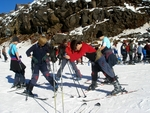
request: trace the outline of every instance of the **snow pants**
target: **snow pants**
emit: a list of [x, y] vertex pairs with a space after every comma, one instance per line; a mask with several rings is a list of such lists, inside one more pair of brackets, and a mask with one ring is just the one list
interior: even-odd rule
[[115, 75], [112, 68], [110, 66], [106, 61], [105, 57], [104, 56], [100, 56], [102, 57], [96, 61], [96, 62], [92, 64], [92, 75], [91, 73], [92, 77], [92, 81], [97, 81], [98, 76], [98, 72], [101, 71], [105, 74], [107, 75], [105, 76], [108, 76], [110, 78], [114, 78], [115, 76]]
[[33, 68], [33, 72], [31, 80], [31, 84], [34, 85], [36, 85], [36, 83], [39, 77], [39, 71], [41, 71], [41, 72], [48, 82], [53, 86], [53, 78], [54, 77], [50, 76], [49, 70], [47, 69], [47, 65], [45, 62], [41, 64], [36, 64], [38, 65], [35, 64]]

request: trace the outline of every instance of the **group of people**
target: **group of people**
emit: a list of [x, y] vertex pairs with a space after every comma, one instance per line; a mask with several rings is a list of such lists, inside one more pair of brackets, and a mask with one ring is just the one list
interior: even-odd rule
[[[48, 44], [47, 43], [47, 39], [45, 37], [41, 37], [39, 38], [37, 43], [33, 45], [26, 51], [26, 55], [31, 58], [32, 71], [32, 75], [31, 80], [27, 83], [25, 80], [25, 70], [26, 66], [24, 64], [21, 60], [21, 56], [19, 54], [16, 46], [19, 42], [19, 38], [15, 36], [14, 38], [13, 36], [12, 43], [10, 45], [9, 50], [8, 52], [11, 58], [10, 66], [10, 70], [14, 72], [15, 73], [14, 82], [12, 87], [23, 88], [21, 87], [26, 87], [25, 93], [26, 93], [31, 96], [35, 96], [34, 95], [32, 92], [33, 88], [36, 84], [37, 81], [39, 77], [39, 71], [41, 71], [43, 75], [46, 79], [51, 85], [51, 86], [55, 86], [54, 89], [56, 91], [58, 87], [56, 82], [54, 80], [52, 74], [51, 76], [47, 67], [47, 60], [50, 52], [50, 48]], [[55, 63], [54, 59], [53, 57], [53, 60]]]
[[[43, 75], [50, 84], [54, 89], [54, 91], [57, 91], [58, 86], [57, 82], [60, 78], [62, 76], [62, 72], [65, 66], [65, 65], [69, 63], [74, 71], [77, 78], [77, 79], [81, 79], [82, 75], [77, 67], [75, 63], [75, 61], [83, 57], [83, 56], [87, 57], [90, 61], [92, 65], [91, 66], [92, 71], [91, 76], [92, 81], [90, 86], [86, 89], [89, 90], [94, 90], [97, 86], [98, 72], [101, 71], [106, 77], [106, 82], [110, 83], [114, 86], [114, 90], [112, 90], [111, 94], [114, 95], [118, 93], [123, 91], [123, 90], [118, 80], [118, 77], [116, 77], [113, 67], [117, 63], [117, 59], [113, 52], [112, 51], [110, 41], [107, 37], [103, 35], [102, 31], [98, 31], [96, 35], [96, 39], [102, 40], [102, 45], [101, 47], [96, 49], [90, 45], [82, 41], [75, 39], [68, 41], [64, 39], [62, 44], [59, 47], [57, 52], [51, 49], [50, 45], [45, 37], [40, 36], [36, 44], [32, 45], [26, 52], [27, 57], [31, 58], [32, 69], [32, 73], [31, 80], [25, 85], [26, 89], [25, 93], [26, 93], [31, 96], [35, 95], [32, 92], [33, 88], [36, 84], [37, 81], [39, 77], [39, 71], [41, 71]], [[17, 37], [13, 37], [12, 42], [10, 45], [9, 52], [10, 58], [11, 56], [10, 68], [15, 74], [15, 78], [14, 82], [13, 87], [20, 86], [24, 86], [25, 80], [25, 75], [24, 77], [26, 67], [21, 60], [21, 58], [16, 47], [16, 46], [19, 42], [19, 38]], [[50, 74], [48, 69], [47, 66], [47, 60], [49, 63], [49, 57], [54, 64], [58, 58], [59, 60], [60, 67], [59, 69], [55, 76], [55, 77]]]
[[[106, 77], [106, 82], [112, 83], [114, 86], [114, 90], [110, 93], [113, 95], [123, 91], [123, 90], [118, 80], [118, 77], [116, 77], [114, 72], [113, 67], [116, 63], [117, 65], [117, 59], [115, 55], [113, 53], [111, 48], [111, 44], [109, 38], [103, 35], [102, 31], [98, 31], [97, 35], [96, 33], [96, 38], [102, 40], [102, 46], [96, 50], [95, 48], [88, 44], [79, 40], [73, 40], [70, 42], [68, 42], [68, 46], [65, 49], [63, 56], [64, 62], [68, 61], [74, 65], [75, 65], [74, 62], [80, 58], [84, 56], [88, 58], [90, 61], [92, 65], [92, 70], [91, 77], [92, 81], [91, 85], [86, 89], [88, 90], [95, 90], [95, 89], [97, 86], [98, 73], [99, 71], [103, 72]], [[77, 67], [76, 66], [72, 66], [77, 76], [80, 76], [79, 70], [75, 68]], [[57, 73], [56, 77], [60, 78], [60, 75]], [[60, 66], [60, 69], [58, 70], [63, 70], [63, 67]]]
[[[125, 64], [127, 62], [127, 58], [129, 55], [129, 64], [134, 64], [142, 61], [146, 62], [146, 59], [150, 58], [150, 45], [149, 45], [147, 40], [145, 46], [142, 47], [141, 43], [139, 41], [137, 45], [134, 43], [133, 44], [133, 40], [130, 40], [128, 44], [127, 43], [126, 41], [123, 42], [121, 46], [121, 52], [123, 64]], [[143, 59], [142, 57], [143, 55]]]

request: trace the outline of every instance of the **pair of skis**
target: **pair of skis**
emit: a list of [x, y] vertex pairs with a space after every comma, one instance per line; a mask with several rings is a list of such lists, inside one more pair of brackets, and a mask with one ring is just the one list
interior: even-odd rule
[[[19, 88], [14, 88], [6, 92], [10, 92], [8, 93], [13, 92], [15, 92], [15, 93], [20, 95], [27, 96], [27, 95], [25, 92], [20, 92], [22, 93], [18, 92], [15, 91], [18, 91], [26, 89], [24, 88], [26, 87], [23, 87]], [[42, 97], [38, 97], [36, 94], [33, 96], [28, 95], [29, 96], [28, 97], [40, 100], [44, 101], [48, 99], [49, 98]], [[35, 86], [39, 86], [45, 83], [40, 83], [42, 84], [38, 84]]]
[[[79, 107], [74, 113], [80, 113], [84, 112], [93, 113], [91, 112], [96, 113], [97, 113], [97, 112], [99, 109], [101, 105], [99, 102], [95, 104], [94, 103], [94, 107], [93, 105], [92, 108], [87, 105], [89, 104], [85, 103], [81, 104]], [[91, 109], [88, 109], [89, 108]], [[87, 110], [89, 111], [86, 111]]]
[[[44, 101], [48, 99], [48, 98], [43, 97], [39, 97], [35, 95], [33, 96], [28, 95], [28, 97], [35, 99], [41, 100]], [[21, 93], [17, 92], [15, 93], [23, 96], [26, 96], [26, 93], [21, 92], [23, 93]]]
[[137, 90], [133, 90], [129, 91], [126, 91], [118, 93], [120, 94], [113, 95], [107, 94], [106, 96], [99, 98], [88, 99], [84, 99], [81, 101], [86, 102], [87, 102], [99, 100], [106, 98], [110, 98], [114, 96], [120, 96], [121, 95], [133, 93], [139, 91]]

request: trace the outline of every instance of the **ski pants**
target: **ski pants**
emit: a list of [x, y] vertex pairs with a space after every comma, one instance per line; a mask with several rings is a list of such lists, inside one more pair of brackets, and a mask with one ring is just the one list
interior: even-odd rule
[[15, 72], [14, 85], [22, 84], [26, 83], [25, 82], [24, 70], [21, 72]]
[[115, 75], [112, 68], [110, 66], [106, 61], [104, 56], [100, 56], [102, 57], [96, 61], [96, 62], [92, 64], [92, 75], [91, 73], [92, 77], [92, 81], [97, 81], [98, 76], [98, 72], [101, 71], [105, 74], [106, 74], [106, 78], [108, 76], [110, 78], [114, 78], [115, 76]]
[[4, 57], [4, 60], [7, 61], [7, 59], [8, 59], [6, 54], [4, 53], [2, 53]]
[[50, 74], [47, 68], [47, 64], [45, 63], [41, 63], [43, 64], [39, 64], [37, 65], [35, 64], [33, 68], [33, 72], [31, 80], [31, 84], [36, 85], [36, 83], [39, 77], [39, 71], [41, 71], [41, 72], [48, 82], [53, 86], [53, 78], [54, 77], [50, 76]]
[[[61, 77], [61, 73], [62, 73], [65, 66], [65, 65], [70, 62], [71, 65], [73, 70], [74, 70], [75, 73], [77, 77], [81, 77], [82, 76], [79, 69], [77, 67], [75, 63], [76, 62], [72, 62], [66, 59], [63, 59], [61, 63], [60, 67], [57, 73], [57, 77]], [[68, 65], [69, 65], [70, 64], [68, 64]]]

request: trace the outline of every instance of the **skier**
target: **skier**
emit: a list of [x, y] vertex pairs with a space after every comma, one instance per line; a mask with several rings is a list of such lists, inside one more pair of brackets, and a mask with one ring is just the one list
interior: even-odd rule
[[141, 62], [142, 51], [142, 47], [140, 42], [138, 42], [137, 52], [138, 58], [138, 62]]
[[61, 45], [60, 44], [58, 51], [59, 49], [58, 54], [58, 58], [62, 60], [62, 62], [56, 76], [56, 80], [59, 80], [61, 76], [61, 74], [65, 66], [69, 61], [74, 71], [76, 76], [75, 75], [76, 80], [81, 80], [82, 75], [81, 75], [80, 71], [77, 67], [74, 61], [72, 62], [69, 60], [65, 58], [64, 59], [65, 54], [70, 54], [71, 53], [70, 42], [67, 41], [67, 39], [64, 39]]
[[32, 77], [28, 84], [27, 85], [25, 93], [26, 93], [31, 96], [35, 96], [34, 95], [32, 92], [34, 85], [36, 85], [36, 83], [39, 77], [39, 71], [41, 71], [43, 75], [49, 83], [50, 83], [53, 87], [55, 82], [55, 84], [54, 91], [57, 91], [58, 86], [56, 82], [54, 80], [52, 76], [50, 74], [48, 68], [47, 70], [47, 65], [46, 60], [49, 55], [50, 55], [49, 52], [49, 46], [48, 46], [46, 37], [42, 37], [42, 35], [38, 40], [38, 42], [30, 47], [26, 52], [26, 55], [31, 58], [34, 64], [33, 69]]
[[135, 65], [133, 58], [134, 50], [134, 43], [133, 42], [135, 41], [131, 40], [130, 39], [129, 48], [130, 46], [129, 57], [130, 61], [129, 59], [129, 64], [134, 65]]
[[126, 44], [124, 41], [123, 44], [122, 44], [120, 49], [122, 57], [124, 58], [122, 60], [124, 65], [126, 62], [127, 57]]
[[[103, 31], [98, 31], [96, 35], [96, 38], [102, 40], [102, 44], [100, 48], [99, 49], [105, 57], [107, 62], [110, 66], [112, 69], [112, 71], [114, 71], [113, 68], [113, 66], [117, 64], [118, 60], [117, 58], [112, 51], [111, 46], [110, 39], [109, 41], [108, 37], [104, 36], [102, 32]], [[110, 84], [111, 82], [110, 80], [109, 82], [109, 77], [108, 79], [106, 75], [105, 81], [102, 83]]]
[[10, 57], [11, 57], [10, 68], [10, 70], [14, 72], [15, 74], [14, 82], [12, 88], [16, 87], [18, 88], [25, 87], [26, 84], [25, 79], [25, 75], [24, 77], [25, 71], [26, 66], [22, 63], [21, 59], [21, 55], [20, 57], [17, 49], [17, 47], [16, 47], [19, 42], [19, 38], [15, 36], [14, 38], [13, 36], [12, 42], [9, 47], [9, 48], [8, 52]]
[[108, 63], [106, 61], [104, 56], [99, 49], [97, 51], [91, 46], [83, 42], [76, 40], [72, 40], [70, 45], [73, 52], [72, 54], [65, 55], [66, 60], [67, 59], [70, 59], [70, 61], [74, 61], [83, 56], [87, 57], [92, 63], [92, 72], [91, 76], [92, 78], [92, 82], [90, 86], [89, 85], [88, 90], [95, 90], [95, 89], [97, 86], [98, 72], [101, 71], [104, 73], [105, 73], [106, 77], [110, 79], [108, 80], [111, 81], [114, 86], [114, 90], [111, 93], [111, 95], [114, 95], [118, 93], [123, 91], [119, 82], [112, 69]]
[[4, 45], [3, 47], [2, 51], [2, 55], [4, 56], [4, 61], [6, 62], [8, 58], [6, 53], [6, 49]]

